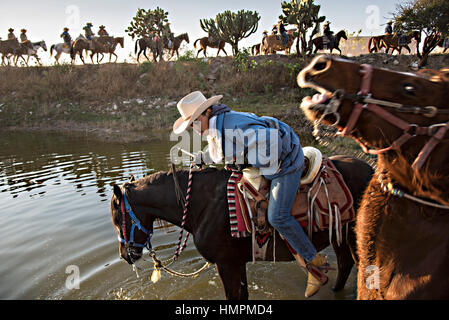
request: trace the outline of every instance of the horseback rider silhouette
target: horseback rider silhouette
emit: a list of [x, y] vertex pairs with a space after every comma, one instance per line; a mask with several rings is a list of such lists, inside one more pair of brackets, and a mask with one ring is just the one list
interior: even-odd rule
[[99, 27], [98, 35], [101, 37], [104, 36], [109, 36], [109, 34], [106, 30], [104, 25], [102, 25], [100, 26]]
[[[330, 28], [330, 22], [328, 21], [327, 20], [323, 27], [323, 33], [324, 35], [323, 39], [327, 39], [328, 44], [326, 44], [326, 46], [332, 48], [333, 46], [334, 38], [333, 33]], [[323, 42], [323, 46], [324, 48], [324, 44]]]
[[63, 38], [64, 43], [70, 48], [72, 44], [72, 39], [69, 33], [68, 34], [69, 28], [65, 27], [63, 32], [60, 37]]
[[95, 35], [91, 29], [93, 27], [92, 23], [88, 22], [90, 23], [87, 23], [85, 27], [83, 27], [83, 30], [85, 30], [85, 36], [88, 40], [92, 40], [93, 36]]
[[15, 29], [11, 28], [7, 31], [9, 31], [7, 38], [9, 40], [16, 40], [16, 37], [13, 32], [15, 31], [13, 30]]
[[288, 41], [288, 35], [286, 31], [285, 27], [282, 21], [283, 20], [279, 20], [278, 24], [278, 28], [277, 29], [280, 35], [281, 33], [282, 37], [282, 45], [285, 47]]
[[26, 34], [27, 30], [26, 29], [22, 29], [21, 31], [20, 38], [21, 43], [23, 43], [27, 41], [28, 39]]
[[391, 35], [393, 32], [392, 24], [393, 22], [394, 21], [390, 20], [387, 22], [387, 26], [385, 28], [385, 34], [387, 35]]

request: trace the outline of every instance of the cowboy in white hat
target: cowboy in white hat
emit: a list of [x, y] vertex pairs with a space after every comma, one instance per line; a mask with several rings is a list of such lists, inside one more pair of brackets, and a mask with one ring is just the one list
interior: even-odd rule
[[14, 30], [13, 28], [9, 28], [8, 31], [9, 32], [7, 38], [9, 40], [16, 40], [16, 36], [14, 34]]
[[[207, 98], [199, 91], [195, 91], [186, 96], [179, 101], [177, 107], [181, 116], [173, 125], [174, 134], [180, 134], [192, 126], [194, 130], [203, 136], [207, 136], [208, 150], [198, 155], [206, 163], [211, 160], [216, 163], [229, 163], [246, 164], [258, 169], [261, 175], [271, 181], [270, 198], [268, 209], [268, 221], [276, 230], [280, 232], [297, 253], [306, 261], [308, 267], [318, 268], [326, 264], [326, 259], [318, 253], [298, 222], [290, 214], [291, 209], [299, 187], [302, 173], [304, 169], [304, 155], [298, 136], [288, 125], [272, 117], [259, 117], [251, 113], [238, 112], [232, 111], [224, 104], [218, 104], [223, 96], [219, 95]], [[309, 297], [316, 293], [327, 281], [327, 277], [323, 274], [319, 278], [308, 271], [308, 281], [305, 296]], [[197, 164], [201, 159], [194, 159]]]
[[393, 33], [393, 29], [392, 26], [393, 22], [394, 21], [390, 20], [387, 22], [387, 26], [385, 28], [385, 34], [390, 35]]
[[27, 41], [28, 39], [26, 34], [27, 30], [25, 29], [21, 29], [20, 40], [23, 43]]

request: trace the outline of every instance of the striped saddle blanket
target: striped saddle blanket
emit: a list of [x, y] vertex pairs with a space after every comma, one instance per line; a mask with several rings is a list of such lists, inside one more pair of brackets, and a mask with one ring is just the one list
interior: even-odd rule
[[[330, 160], [324, 156], [320, 170], [314, 180], [309, 184], [300, 186], [291, 211], [291, 214], [307, 232], [312, 240], [312, 233], [317, 231], [328, 230], [330, 239], [332, 238], [334, 229], [338, 243], [341, 243], [342, 237], [342, 229], [343, 225], [355, 220], [355, 213], [353, 207], [353, 199], [349, 189], [345, 183], [341, 175]], [[247, 204], [251, 202], [246, 195], [240, 191], [238, 187], [239, 183], [245, 183], [245, 181], [241, 181], [243, 176], [241, 172], [232, 172], [227, 185], [227, 194], [231, 235], [237, 238], [250, 236], [254, 229], [252, 223], [253, 214], [248, 207], [254, 207]], [[263, 233], [258, 232], [258, 236], [263, 236]]]

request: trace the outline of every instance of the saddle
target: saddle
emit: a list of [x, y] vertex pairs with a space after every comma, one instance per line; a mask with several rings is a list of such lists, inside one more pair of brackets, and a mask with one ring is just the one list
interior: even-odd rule
[[400, 46], [404, 46], [408, 44], [407, 41], [407, 35], [403, 34], [399, 34], [398, 37], [398, 45]]
[[[312, 233], [321, 230], [329, 230], [329, 240], [331, 241], [334, 229], [338, 245], [342, 240], [342, 225], [355, 220], [352, 196], [341, 175], [329, 159], [322, 156], [320, 150], [310, 147], [303, 148], [305, 159], [305, 166], [300, 185], [290, 214], [299, 222], [302, 227], [306, 228], [309, 238], [312, 239]], [[233, 203], [234, 207], [240, 206], [237, 214], [242, 214], [240, 226], [236, 221], [234, 225], [234, 237], [237, 231], [245, 231], [238, 236], [247, 236], [255, 231], [259, 234], [271, 233], [273, 229], [267, 219], [267, 213], [269, 198], [270, 182], [258, 173], [258, 169], [250, 168], [244, 170], [240, 177], [235, 177], [236, 193], [232, 193], [228, 186], [228, 197], [232, 194], [236, 195], [237, 201]], [[239, 217], [234, 217], [235, 222]]]

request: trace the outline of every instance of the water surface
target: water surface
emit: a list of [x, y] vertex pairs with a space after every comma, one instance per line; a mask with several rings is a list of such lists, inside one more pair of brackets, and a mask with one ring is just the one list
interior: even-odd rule
[[[117, 236], [112, 226], [109, 210], [109, 204], [113, 183], [120, 184], [128, 180], [132, 173], [137, 179], [161, 170], [168, 171], [170, 147], [176, 142], [169, 142], [169, 133], [148, 133], [151, 142], [122, 144], [99, 142], [82, 135], [71, 135], [56, 133], [38, 133], [2, 132], [0, 140], [0, 232], [3, 241], [0, 250], [0, 299], [223, 299], [224, 295], [221, 283], [214, 267], [210, 267], [194, 279], [179, 278], [163, 273], [160, 281], [154, 284], [150, 281], [152, 265], [150, 261], [142, 263], [146, 270], [141, 271], [139, 279], [127, 263], [119, 259]], [[258, 262], [254, 265], [247, 263], [250, 299], [304, 299], [306, 276], [295, 262], [281, 263]], [[152, 242], [160, 258], [165, 259], [173, 255], [178, 237], [179, 228], [173, 227], [156, 229]], [[188, 246], [178, 262], [171, 267], [177, 271], [189, 273], [198, 269], [205, 263], [190, 240]], [[354, 299], [355, 275], [354, 269], [343, 292], [335, 293], [330, 290], [337, 272], [330, 270], [330, 284], [323, 288], [313, 299]], [[80, 280], [79, 288], [72, 288], [73, 266], [79, 270]], [[325, 250], [335, 266], [335, 256], [332, 250]]]

